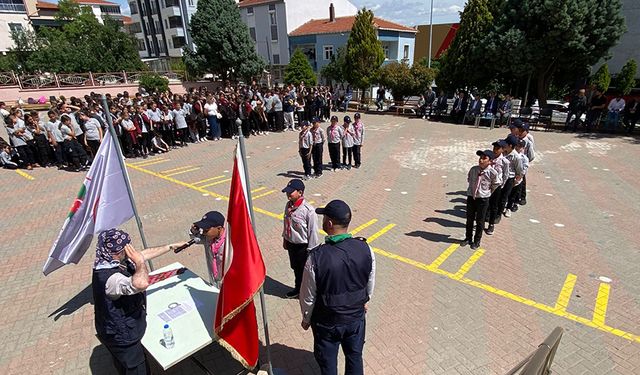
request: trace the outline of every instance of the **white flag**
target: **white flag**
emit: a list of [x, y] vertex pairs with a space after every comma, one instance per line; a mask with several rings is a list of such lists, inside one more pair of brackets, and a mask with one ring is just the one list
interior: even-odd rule
[[43, 268], [43, 273], [47, 275], [59, 268], [70, 263], [77, 264], [90, 246], [93, 235], [107, 229], [114, 228], [124, 223], [134, 216], [132, 204], [128, 194], [123, 170], [120, 165], [118, 151], [110, 133], [106, 132], [92, 165], [89, 170], [59, 234], [50, 251], [49, 256]]

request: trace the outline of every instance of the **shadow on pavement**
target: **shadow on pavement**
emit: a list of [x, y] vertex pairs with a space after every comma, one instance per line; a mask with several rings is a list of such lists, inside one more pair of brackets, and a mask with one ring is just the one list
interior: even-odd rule
[[300, 177], [304, 176], [304, 172], [296, 171], [288, 171], [285, 173], [278, 173], [277, 176], [279, 176], [289, 178], [302, 178]]
[[450, 243], [457, 243], [461, 241], [459, 239], [453, 238], [449, 235], [437, 233], [422, 231], [415, 231], [411, 232], [405, 233], [405, 235], [413, 237], [419, 237], [431, 242]]
[[284, 284], [274, 279], [267, 275], [265, 279], [264, 286], [264, 290], [265, 294], [266, 294], [281, 298], [285, 298], [285, 294], [290, 291], [292, 287]]
[[455, 221], [447, 219], [434, 217], [431, 217], [424, 219], [424, 222], [432, 223], [436, 223], [444, 227], [449, 228], [464, 228], [466, 224]]
[[93, 301], [92, 288], [90, 284], [64, 304], [50, 314], [48, 317], [54, 317], [54, 322], [61, 318], [60, 317], [72, 314], [81, 308], [88, 303], [92, 305], [94, 304]]
[[459, 218], [466, 219], [466, 211], [459, 209], [460, 206], [457, 206], [452, 209], [440, 210], [435, 210], [436, 213], [444, 214], [454, 216]]

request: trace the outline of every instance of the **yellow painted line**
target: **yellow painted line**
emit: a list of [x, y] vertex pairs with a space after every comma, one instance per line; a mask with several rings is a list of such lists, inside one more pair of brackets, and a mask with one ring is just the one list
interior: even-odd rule
[[555, 309], [560, 312], [566, 312], [568, 305], [576, 283], [577, 277], [576, 275], [569, 273], [566, 278], [560, 293], [559, 294], [556, 302]]
[[227, 201], [230, 199], [226, 196], [222, 195], [212, 192], [201, 187], [195, 186], [191, 184], [184, 182], [168, 176], [163, 175], [159, 173], [148, 170], [135, 165], [129, 165], [127, 166], [133, 169], [162, 179], [199, 192], [208, 194], [213, 197], [222, 199]]
[[207, 184], [198, 186], [201, 188], [203, 188], [220, 184], [228, 182], [232, 180], [233, 179], [230, 178], [222, 180]]
[[206, 182], [216, 180], [220, 178], [226, 177], [224, 176], [226, 175], [221, 175], [217, 176], [214, 177], [210, 178], [209, 178], [202, 180], [191, 183], [193, 185], [197, 185]]
[[200, 169], [200, 167], [196, 167], [192, 168], [175, 172], [167, 174], [165, 175], [168, 176], [172, 176], [176, 175], [190, 172], [195, 171]]
[[[134, 166], [140, 167], [144, 167], [157, 164], [167, 162], [171, 160], [169, 159], [163, 159], [161, 160], [149, 161], [143, 164], [138, 164]], [[129, 164], [127, 165], [131, 166], [134, 164]]]
[[[423, 263], [374, 247], [373, 251], [385, 257], [396, 260], [415, 267], [440, 275], [444, 276], [456, 281], [508, 299], [535, 308], [544, 312], [559, 316], [586, 326], [600, 330], [628, 340], [640, 343], [640, 335], [630, 333], [623, 330], [607, 326], [603, 323], [599, 324], [601, 322], [591, 320], [577, 315], [558, 310], [554, 307], [499, 289], [486, 284], [463, 277], [459, 279], [455, 278], [453, 273], [439, 269]], [[604, 297], [599, 301], [604, 301]]]
[[483, 249], [479, 249], [474, 252], [474, 253], [460, 268], [453, 276], [454, 279], [458, 280], [465, 276], [466, 274], [477, 261], [484, 253], [485, 252]]
[[433, 261], [429, 266], [429, 268], [434, 269], [439, 269], [439, 268], [444, 262], [450, 256], [459, 248], [459, 244], [452, 244]]
[[28, 180], [34, 180], [35, 178], [29, 174], [21, 170], [17, 169], [14, 171], [19, 175], [27, 179]]
[[593, 315], [593, 323], [599, 326], [605, 326], [605, 320], [608, 304], [610, 289], [610, 285], [606, 283], [600, 283]]
[[271, 194], [275, 192], [276, 192], [276, 190], [273, 190], [266, 192], [252, 197], [253, 200], [259, 199], [260, 198]]
[[370, 226], [378, 221], [377, 219], [373, 219], [357, 227], [351, 231], [352, 236], [353, 235], [356, 235], [357, 233]]
[[371, 236], [367, 238], [367, 242], [370, 243], [377, 239], [378, 238], [383, 235], [397, 225], [392, 223], [390, 224], [389, 224]]
[[267, 188], [265, 187], [261, 187], [251, 190], [251, 193], [253, 193], [261, 191]]
[[184, 166], [171, 169], [165, 170], [160, 172], [161, 174], [165, 174], [165, 175], [172, 172], [181, 170], [186, 169], [193, 167], [192, 165], [186, 165], [188, 166]]
[[[372, 247], [374, 252], [390, 259], [396, 260], [420, 269], [440, 275], [461, 283], [525, 305], [530, 306], [544, 312], [565, 318], [591, 328], [606, 332], [621, 338], [640, 343], [640, 335], [631, 333], [620, 329], [608, 326], [604, 322], [610, 289], [609, 284], [600, 285], [594, 316], [591, 320], [562, 310], [515, 294], [465, 277], [457, 278], [455, 274], [438, 268], [460, 245], [452, 245], [430, 265], [378, 248]], [[226, 196], [215, 193], [194, 185], [133, 165], [128, 165], [133, 169], [203, 193], [226, 200], [230, 200]], [[254, 211], [279, 220], [283, 219], [283, 214], [277, 214], [254, 206]]]
[[151, 160], [144, 159], [146, 160], [130, 163], [127, 164], [134, 165], [142, 165], [150, 162], [162, 160], [168, 160], [164, 158], [156, 158]]

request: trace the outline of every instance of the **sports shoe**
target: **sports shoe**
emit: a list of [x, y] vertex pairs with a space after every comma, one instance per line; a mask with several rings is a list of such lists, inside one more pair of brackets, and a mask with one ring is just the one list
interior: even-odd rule
[[494, 224], [499, 224], [501, 220], [502, 215], [501, 217], [501, 215], [497, 215], [494, 220]]
[[512, 213], [513, 212], [517, 212], [518, 210], [518, 206], [517, 204], [513, 204], [511, 208]]
[[471, 240], [465, 239], [464, 240], [460, 242], [460, 247], [464, 247], [468, 245], [470, 242], [471, 244]]
[[523, 206], [527, 204], [526, 198], [522, 198], [518, 203], [518, 204]]
[[472, 249], [470, 250], [476, 250], [480, 247], [480, 243], [476, 242], [477, 243], [473, 243], [470, 248]]
[[286, 294], [286, 298], [289, 299], [297, 299], [299, 296], [299, 291], [293, 290], [287, 293]]
[[511, 211], [510, 209], [506, 209], [504, 212], [504, 216], [508, 218], [512, 217], [511, 216]]
[[308, 180], [312, 177], [310, 175], [304, 175], [303, 180]]
[[495, 228], [494, 225], [489, 225], [485, 232], [486, 232], [487, 235], [493, 235], [494, 233]]

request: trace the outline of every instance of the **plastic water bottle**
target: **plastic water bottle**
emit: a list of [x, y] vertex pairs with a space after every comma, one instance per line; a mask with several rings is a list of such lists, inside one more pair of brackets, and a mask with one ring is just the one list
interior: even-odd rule
[[163, 334], [165, 347], [168, 349], [172, 349], [174, 347], [175, 343], [173, 334], [171, 329], [168, 324], [165, 324], [163, 328]]

